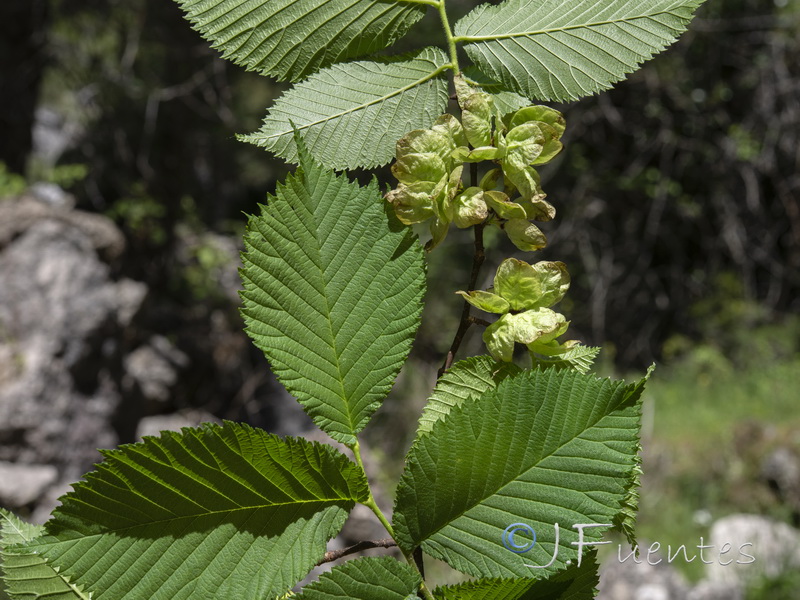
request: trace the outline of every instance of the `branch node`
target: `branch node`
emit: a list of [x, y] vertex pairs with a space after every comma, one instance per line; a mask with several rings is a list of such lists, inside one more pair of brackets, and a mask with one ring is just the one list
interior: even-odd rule
[[369, 549], [376, 548], [389, 548], [397, 546], [396, 542], [391, 538], [385, 538], [372, 541], [367, 540], [359, 542], [348, 547], [342, 549], [326, 552], [323, 557], [315, 566], [319, 566], [325, 563], [334, 561], [342, 557]]

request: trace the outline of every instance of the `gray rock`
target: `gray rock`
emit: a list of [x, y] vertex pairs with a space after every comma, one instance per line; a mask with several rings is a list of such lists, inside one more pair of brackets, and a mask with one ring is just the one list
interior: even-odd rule
[[143, 283], [127, 279], [121, 279], [116, 284], [115, 298], [116, 302], [116, 308], [115, 317], [118, 325], [122, 328], [128, 327], [139, 310], [147, 294], [147, 286]]
[[113, 282], [109, 266], [101, 259], [122, 251], [123, 237], [111, 221], [102, 217], [46, 205], [29, 198], [0, 202], [0, 376], [0, 460], [22, 465], [33, 464], [55, 467], [61, 480], [76, 480], [100, 458], [96, 448], [117, 446], [119, 438], [112, 424], [121, 404], [119, 380], [122, 332], [138, 310], [146, 293], [145, 285], [131, 281]]
[[720, 582], [702, 581], [691, 590], [687, 596], [687, 600], [744, 600], [744, 591], [742, 587], [736, 584]]
[[68, 119], [62, 114], [52, 109], [43, 106], [36, 109], [32, 134], [33, 140], [33, 152], [42, 163], [49, 166], [54, 166], [63, 154], [78, 143], [82, 135], [83, 128], [76, 122]]
[[709, 543], [715, 546], [717, 551], [721, 550], [725, 545], [729, 545], [729, 550], [721, 560], [714, 560], [706, 565], [707, 580], [741, 586], [755, 578], [765, 577], [775, 577], [788, 570], [800, 568], [800, 532], [786, 524], [775, 521], [762, 516], [741, 514], [728, 516], [717, 521], [712, 526]]
[[[22, 233], [27, 231], [35, 224], [45, 221], [50, 221], [69, 226], [90, 247], [103, 257], [110, 260], [116, 258], [124, 251], [125, 245], [124, 236], [110, 219], [103, 216], [82, 211], [72, 210], [68, 202], [52, 204], [48, 201], [42, 201], [35, 195], [24, 195], [17, 199], [0, 201], [0, 249], [9, 244]], [[54, 196], [51, 189], [50, 196]]]
[[146, 400], [164, 403], [170, 398], [173, 386], [177, 383], [179, 370], [188, 365], [189, 361], [188, 357], [176, 348], [164, 336], [153, 336], [147, 342], [126, 356], [124, 360], [125, 378], [125, 385], [137, 386]]
[[75, 197], [68, 193], [62, 188], [55, 183], [39, 182], [32, 185], [29, 192], [40, 202], [55, 208], [64, 209], [72, 209], [75, 205]]
[[[653, 563], [661, 558], [661, 562], [652, 565], [647, 561], [646, 545], [642, 544], [642, 553], [637, 564], [632, 557], [622, 562], [615, 556], [604, 563], [600, 572], [599, 593], [596, 600], [686, 600], [690, 587], [679, 572], [659, 555], [653, 555], [651, 559]], [[623, 551], [623, 558], [628, 555]]]
[[163, 415], [156, 415], [142, 418], [137, 429], [137, 438], [140, 439], [146, 436], [157, 436], [163, 431], [179, 431], [184, 427], [195, 427], [203, 423], [220, 423], [221, 421], [209, 413], [198, 410], [192, 410]]
[[761, 465], [761, 475], [775, 490], [779, 498], [791, 508], [796, 515], [800, 516], [800, 457], [792, 448], [781, 446], [766, 456]]
[[50, 465], [24, 464], [16, 464], [0, 461], [0, 504], [13, 509], [20, 508], [36, 503], [43, 495], [46, 489], [55, 483], [58, 477], [58, 472], [56, 468]]

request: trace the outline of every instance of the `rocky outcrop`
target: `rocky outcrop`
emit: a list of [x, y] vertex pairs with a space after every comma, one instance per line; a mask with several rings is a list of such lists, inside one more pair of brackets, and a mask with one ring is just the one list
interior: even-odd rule
[[687, 582], [674, 567], [670, 565], [661, 557], [648, 562], [644, 554], [635, 560], [623, 550], [622, 554], [623, 560], [617, 555], [609, 557], [601, 570], [601, 582], [599, 590], [598, 600], [686, 600], [690, 587]]
[[119, 438], [112, 424], [122, 401], [118, 387], [122, 335], [140, 307], [147, 291], [144, 285], [128, 279], [113, 280], [107, 261], [120, 254], [125, 245], [122, 235], [108, 219], [40, 201], [32, 197], [0, 201], [0, 387], [0, 460], [12, 465], [0, 470], [0, 490], [24, 484], [24, 493], [0, 495], [0, 502], [11, 509], [29, 505], [59, 480], [77, 478], [99, 458], [96, 448], [115, 446]]
[[58, 481], [58, 470], [50, 465], [31, 465], [10, 463], [3, 461], [0, 465], [0, 505], [16, 507], [31, 505], [39, 501], [46, 491]]
[[0, 248], [6, 247], [36, 224], [46, 221], [64, 226], [75, 233], [91, 247], [93, 254], [98, 254], [108, 261], [118, 258], [125, 249], [125, 241], [123, 235], [110, 219], [96, 214], [73, 209], [74, 199], [59, 188], [50, 184], [37, 184], [28, 195], [0, 200]]
[[213, 415], [204, 411], [198, 410], [189, 410], [169, 414], [148, 416], [140, 419], [137, 429], [137, 439], [141, 440], [144, 436], [158, 436], [163, 431], [179, 431], [183, 428], [188, 427], [196, 427], [203, 423], [220, 423], [220, 420]]
[[774, 492], [780, 501], [788, 506], [792, 512], [795, 525], [800, 525], [800, 455], [795, 449], [788, 446], [778, 446], [765, 457], [761, 464], [761, 476]]
[[187, 356], [171, 344], [164, 336], [154, 335], [146, 342], [125, 356], [123, 365], [125, 373], [123, 380], [123, 386], [130, 391], [136, 390], [146, 401], [166, 406], [170, 398], [171, 391], [177, 383], [179, 370], [188, 366], [189, 360]]
[[790, 570], [800, 570], [800, 531], [786, 524], [758, 515], [739, 514], [726, 517], [715, 522], [711, 529], [710, 543], [719, 548], [728, 543], [731, 548], [731, 555], [727, 561], [714, 561], [706, 567], [707, 578], [711, 581], [743, 586], [759, 578], [774, 578]]

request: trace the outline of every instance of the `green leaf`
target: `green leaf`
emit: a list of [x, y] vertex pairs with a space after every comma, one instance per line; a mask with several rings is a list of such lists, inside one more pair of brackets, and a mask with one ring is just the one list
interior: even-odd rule
[[405, 224], [419, 223], [433, 216], [441, 216], [444, 201], [449, 200], [455, 194], [461, 179], [462, 166], [456, 166], [452, 155], [459, 143], [466, 143], [466, 138], [461, 125], [452, 115], [446, 114], [438, 118], [431, 129], [413, 130], [402, 137], [396, 144], [397, 161], [391, 166], [392, 174], [400, 181], [396, 188], [387, 193], [386, 200], [393, 205], [397, 217]]
[[40, 535], [42, 531], [42, 526], [28, 523], [20, 519], [10, 512], [0, 507], [0, 548], [25, 543]]
[[[624, 534], [628, 542], [633, 549], [637, 546], [637, 542], [635, 532], [636, 520], [638, 512], [639, 492], [641, 481], [642, 470], [641, 443], [637, 443], [637, 449], [636, 464], [629, 479], [627, 487], [627, 494], [623, 502], [623, 509], [614, 521], [616, 528]], [[643, 387], [652, 375], [655, 369], [655, 364], [652, 364], [648, 369], [646, 376], [638, 383]]]
[[544, 0], [534, 3], [524, 0], [508, 0], [499, 5], [482, 4], [455, 24], [456, 41], [465, 43], [465, 51], [481, 71], [507, 88], [530, 98], [561, 101], [574, 100], [609, 88], [672, 43], [686, 30], [695, 10], [704, 0], [607, 0], [601, 3], [594, 0]]
[[60, 574], [46, 563], [45, 559], [30, 552], [26, 553], [24, 548], [17, 548], [16, 553], [7, 553], [4, 548], [30, 542], [43, 533], [43, 527], [24, 522], [11, 513], [0, 508], [0, 564], [4, 582], [7, 587], [7, 592], [12, 600], [43, 598], [55, 600], [90, 600], [91, 595], [85, 592], [81, 588], [70, 583], [69, 579]]
[[550, 358], [541, 358], [537, 357], [535, 363], [544, 368], [552, 366], [561, 369], [573, 369], [582, 373], [587, 373], [591, 368], [594, 361], [602, 348], [596, 347], [579, 345], [575, 345], [564, 352], [558, 354]]
[[425, 244], [425, 250], [429, 252], [432, 250], [445, 239], [449, 230], [450, 223], [446, 219], [437, 217], [431, 221], [430, 226], [431, 239]]
[[[519, 159], [519, 153], [513, 153], [504, 157], [500, 161], [506, 181], [506, 187], [510, 184], [519, 191], [522, 197], [518, 202], [525, 207], [526, 218], [544, 221], [551, 220], [555, 215], [555, 209], [544, 200], [545, 195], [541, 187], [540, 176], [534, 167], [525, 165]], [[512, 193], [508, 189], [506, 193]]]
[[535, 124], [544, 136], [542, 149], [539, 155], [533, 160], [532, 164], [537, 165], [546, 163], [553, 159], [564, 148], [560, 140], [565, 130], [566, 124], [564, 117], [560, 112], [545, 106], [532, 106], [521, 109], [512, 115], [507, 115], [506, 121], [510, 129], [509, 136], [520, 127], [531, 124]]
[[437, 118], [431, 129], [436, 132], [447, 136], [452, 142], [453, 146], [462, 146], [468, 143], [465, 131], [460, 121], [451, 114], [445, 113]]
[[642, 462], [641, 455], [642, 448], [640, 443], [637, 449], [637, 464], [632, 473], [628, 486], [628, 493], [624, 501], [622, 511], [614, 521], [615, 528], [624, 534], [632, 549], [637, 547], [637, 542], [635, 530], [638, 511], [638, 506], [640, 497], [639, 492], [641, 481], [642, 470], [641, 465]]
[[[621, 509], [636, 461], [642, 385], [601, 379], [571, 371], [535, 370], [505, 379], [499, 386], [452, 409], [447, 417], [435, 423], [429, 435], [421, 436], [411, 448], [398, 490], [394, 516], [396, 541], [408, 551], [421, 545], [424, 551], [475, 577], [544, 577], [566, 567], [566, 561], [576, 562], [578, 534], [575, 524], [610, 525]], [[518, 554], [504, 548], [502, 534], [511, 524], [526, 523], [536, 531], [537, 541], [526, 554]], [[585, 543], [597, 543], [605, 527], [591, 527], [584, 530]], [[556, 522], [560, 528], [556, 547]]]
[[[527, 218], [539, 221], [548, 221], [554, 219], [556, 211], [554, 207], [544, 199], [545, 195], [540, 189], [530, 188], [534, 193], [530, 196], [526, 196], [526, 198], [517, 200], [525, 209]], [[529, 167], [525, 170], [527, 182], [532, 184], [538, 187], [538, 174], [533, 167]], [[512, 179], [509, 174], [509, 181]]]
[[[402, 183], [409, 184], [413, 184], [421, 181], [436, 184], [442, 179], [449, 175], [445, 163], [435, 154], [431, 152], [417, 152], [404, 155], [399, 158], [392, 167], [392, 174]], [[429, 132], [431, 130], [415, 130]]]
[[581, 566], [571, 565], [547, 580], [540, 581], [528, 579], [482, 579], [466, 582], [458, 585], [441, 587], [434, 590], [434, 595], [437, 600], [594, 600], [596, 593], [596, 587], [599, 581], [598, 565], [595, 551], [582, 558]]
[[455, 159], [461, 162], [469, 162], [474, 163], [497, 159], [502, 157], [502, 150], [491, 146], [483, 146], [471, 150], [466, 147], [457, 148], [453, 155]]
[[459, 406], [468, 399], [479, 397], [488, 390], [493, 389], [508, 376], [522, 372], [521, 368], [511, 363], [497, 362], [491, 356], [482, 355], [457, 362], [439, 379], [422, 413], [418, 430], [418, 436], [431, 431], [433, 424], [445, 417], [453, 407]]
[[328, 0], [324, 2], [313, 0], [176, 0], [196, 29], [229, 59], [238, 64], [279, 78], [296, 81], [321, 68], [340, 61], [375, 52], [394, 42], [425, 14], [425, 7], [408, 3], [367, 0]]
[[386, 199], [393, 207], [397, 218], [405, 225], [420, 223], [432, 217], [436, 216], [437, 212], [435, 201], [440, 192], [436, 189], [440, 187], [435, 183], [427, 181], [418, 181], [408, 185], [402, 183], [386, 194]]
[[417, 591], [422, 581], [417, 570], [390, 557], [370, 558], [352, 560], [335, 567], [328, 573], [322, 574], [317, 581], [304, 587], [301, 594], [295, 597], [299, 600], [415, 600]]
[[394, 157], [396, 141], [410, 130], [429, 127], [445, 110], [448, 99], [447, 81], [441, 74], [449, 67], [446, 56], [440, 49], [430, 47], [411, 55], [334, 65], [315, 74], [286, 92], [273, 106], [259, 131], [238, 138], [264, 148], [291, 162], [298, 160], [292, 125], [301, 132], [312, 155], [325, 166], [338, 170], [359, 167], [371, 168], [388, 163]]
[[268, 358], [277, 377], [298, 400], [316, 423], [336, 440], [351, 445], [388, 392], [407, 355], [420, 320], [425, 283], [424, 254], [411, 230], [401, 225], [381, 197], [376, 181], [364, 188], [316, 164], [303, 152], [299, 171], [288, 177], [258, 216], [250, 217], [241, 274], [244, 284], [242, 312], [248, 333]]
[[[492, 168], [482, 178], [479, 184], [481, 188], [488, 192], [493, 192], [488, 196], [492, 196], [498, 193], [497, 200], [504, 202], [508, 201], [508, 197], [501, 192], [495, 192], [493, 191], [497, 185], [502, 174], [502, 170], [499, 168]], [[495, 199], [493, 197], [487, 200], [491, 207], [491, 201]]]
[[34, 550], [76, 584], [92, 590], [94, 600], [180, 600], [198, 598], [266, 598], [286, 592], [313, 567], [325, 552], [327, 541], [337, 534], [354, 502], [364, 502], [370, 494], [362, 471], [346, 457], [329, 446], [291, 438], [284, 439], [250, 427], [229, 422], [221, 426], [207, 424], [201, 428], [162, 433], [161, 437], [103, 452], [105, 460], [61, 499], [62, 504], [45, 525], [46, 534], [30, 543], [23, 551]]
[[[420, 129], [407, 132], [396, 144], [396, 156], [398, 161], [392, 168], [392, 172], [398, 180], [404, 183], [411, 183], [420, 179], [437, 182], [448, 174], [455, 166], [452, 156], [455, 147], [466, 144], [466, 137], [460, 123], [452, 115], [446, 114], [436, 119], [431, 129]], [[416, 158], [422, 164], [416, 165], [414, 169], [408, 169], [403, 164], [404, 160]], [[433, 173], [427, 173], [433, 168]], [[434, 163], [426, 166], [425, 163]]]
[[513, 359], [514, 346], [516, 342], [513, 315], [509, 314], [505, 314], [485, 329], [482, 338], [488, 350], [493, 358], [498, 361], [511, 362]]
[[544, 133], [537, 123], [531, 122], [516, 127], [510, 130], [506, 136], [507, 148], [504, 163], [513, 161], [518, 168], [523, 168], [532, 164], [540, 155], [547, 140]]

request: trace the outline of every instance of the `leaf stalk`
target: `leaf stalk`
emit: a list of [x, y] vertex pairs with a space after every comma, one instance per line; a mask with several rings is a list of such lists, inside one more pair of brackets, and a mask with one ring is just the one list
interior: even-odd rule
[[326, 552], [322, 559], [316, 564], [319, 566], [327, 562], [331, 562], [348, 555], [370, 549], [377, 548], [390, 548], [398, 546], [393, 538], [383, 538], [378, 540], [365, 540], [339, 550], [330, 551]]
[[[370, 490], [370, 498], [363, 504], [371, 509], [393, 539], [395, 538], [394, 532], [392, 526], [375, 501]], [[418, 571], [420, 571], [420, 576], [424, 577], [417, 564], [412, 553], [409, 553], [398, 544], [397, 546], [401, 551], [407, 562]], [[435, 600], [432, 594], [425, 584], [424, 579], [420, 585], [421, 596], [427, 600]]]
[[460, 68], [458, 60], [456, 43], [446, 10], [445, 0], [439, 0], [435, 5], [438, 10], [444, 31], [446, 36], [451, 64], [455, 74], [460, 74]]
[[[444, 362], [437, 374], [437, 380], [451, 367], [457, 352], [469, 327], [474, 324], [489, 324], [485, 321], [471, 316], [471, 306], [465, 300], [458, 328]], [[474, 233], [475, 237], [473, 261], [469, 285], [466, 290], [471, 290], [476, 288], [478, 277], [485, 258], [483, 238], [483, 231], [485, 227], [485, 222], [474, 226]], [[471, 185], [477, 185], [477, 165], [474, 163], [470, 165]]]
[[[369, 497], [363, 504], [369, 508], [374, 513], [401, 551], [407, 562], [420, 572], [420, 575], [423, 580], [420, 586], [420, 592], [425, 600], [435, 600], [432, 594], [428, 589], [424, 582], [424, 575], [416, 562], [412, 553], [409, 553], [398, 544], [396, 542], [394, 531], [391, 524], [377, 504], [370, 488], [369, 493]], [[353, 445], [348, 446], [354, 454], [356, 462], [364, 474], [366, 479], [366, 474], [360, 449], [360, 445], [357, 440]], [[381, 547], [390, 547], [390, 546], [381, 544]]]

